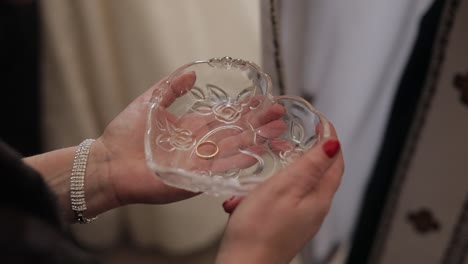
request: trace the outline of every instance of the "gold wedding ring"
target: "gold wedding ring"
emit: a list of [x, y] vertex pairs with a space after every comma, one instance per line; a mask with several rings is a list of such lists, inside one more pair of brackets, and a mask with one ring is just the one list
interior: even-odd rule
[[[196, 150], [195, 148], [196, 155], [200, 157], [201, 158], [208, 160], [214, 158], [219, 152], [219, 148], [217, 144], [212, 141], [204, 141], [197, 145]], [[203, 153], [205, 154], [200, 153], [199, 149], [204, 146], [212, 146], [214, 147], [214, 151], [211, 153]]]

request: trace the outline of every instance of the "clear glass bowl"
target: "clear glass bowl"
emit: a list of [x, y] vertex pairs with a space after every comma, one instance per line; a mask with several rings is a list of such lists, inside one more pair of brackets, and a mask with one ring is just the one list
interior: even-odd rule
[[[328, 124], [324, 116], [302, 98], [293, 96], [280, 96], [274, 97], [271, 93], [271, 80], [260, 68], [252, 62], [225, 57], [220, 59], [215, 58], [207, 61], [197, 61], [180, 67], [156, 88], [150, 101], [145, 140], [145, 153], [149, 168], [168, 185], [196, 192], [203, 192], [216, 195], [245, 195], [259, 183], [294, 161], [320, 140], [328, 130]], [[322, 124], [323, 129], [317, 129], [318, 124]]]

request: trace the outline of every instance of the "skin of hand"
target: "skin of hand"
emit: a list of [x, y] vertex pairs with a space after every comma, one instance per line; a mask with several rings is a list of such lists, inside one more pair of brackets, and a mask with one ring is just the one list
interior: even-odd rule
[[[144, 149], [144, 136], [146, 128], [146, 124], [148, 105], [153, 92], [166, 79], [163, 79], [137, 98], [131, 103], [107, 126], [102, 136], [98, 138], [94, 144], [96, 148], [96, 152], [101, 152], [100, 156], [105, 158], [107, 165], [106, 180], [105, 184], [111, 186], [111, 192], [115, 199], [115, 207], [128, 204], [137, 203], [146, 203], [161, 204], [173, 202], [189, 198], [197, 194], [166, 185], [153, 174], [147, 167]], [[193, 86], [195, 79], [195, 74], [185, 76], [178, 81], [177, 86], [182, 90]], [[170, 105], [178, 95], [172, 90], [167, 93], [163, 100], [166, 105]]]
[[226, 228], [216, 263], [289, 263], [318, 230], [330, 208], [332, 200], [341, 180], [344, 170], [344, 162], [335, 130], [332, 128], [332, 135], [311, 149], [298, 160], [264, 182], [245, 197], [234, 197], [226, 201], [223, 205], [226, 211], [232, 213]]
[[[129, 104], [106, 128], [103, 134], [92, 144], [88, 158], [85, 179], [85, 195], [87, 207], [86, 216], [91, 217], [120, 206], [132, 203], [152, 203], [159, 204], [177, 201], [191, 197], [198, 194], [167, 186], [152, 174], [146, 164], [143, 140], [146, 127], [146, 114], [148, 110], [148, 104], [153, 92], [166, 79], [163, 79]], [[56, 194], [61, 212], [64, 220], [71, 223], [77, 220], [71, 208], [70, 201], [70, 178], [74, 155], [77, 147], [70, 147], [41, 154], [23, 159], [24, 162], [40, 172], [46, 182], [52, 190]], [[183, 88], [192, 86], [195, 80], [195, 75], [189, 75], [180, 79], [177, 86]], [[167, 104], [172, 103], [177, 96], [170, 90], [164, 98]]]
[[[116, 118], [108, 125], [103, 134], [98, 140], [98, 144], [106, 148], [105, 155], [109, 161], [108, 170], [108, 181], [113, 187], [118, 205], [133, 203], [148, 203], [157, 204], [173, 202], [192, 197], [197, 194], [166, 185], [149, 170], [146, 164], [143, 142], [146, 128], [148, 106], [154, 87], [135, 100]], [[224, 151], [238, 148], [239, 142], [247, 141], [251, 134], [226, 132], [217, 134], [220, 149], [219, 158], [214, 162], [209, 161], [206, 165], [210, 170], [225, 171], [227, 165], [231, 166], [234, 163], [248, 167], [257, 161], [251, 157], [235, 152]], [[274, 104], [265, 114], [257, 116], [250, 113], [243, 114], [255, 127], [263, 127], [265, 131], [269, 131], [272, 136], [279, 135], [286, 129], [286, 124], [278, 120], [284, 113], [283, 107]], [[193, 87], [196, 79], [195, 73], [191, 72], [184, 74], [173, 80], [170, 89], [163, 96], [161, 104], [166, 107], [172, 104], [176, 98], [184, 94]], [[209, 129], [211, 122], [216, 122], [213, 118], [209, 121], [205, 116], [198, 119], [191, 117], [184, 120], [178, 120], [178, 126], [192, 130], [197, 138], [202, 137]], [[167, 112], [159, 113], [167, 116], [168, 121], [177, 119]], [[166, 152], [160, 158], [171, 158], [170, 154]], [[257, 150], [255, 145], [251, 145], [249, 149], [253, 152]], [[208, 162], [200, 159], [197, 163]], [[209, 140], [215, 140], [212, 136]]]
[[[173, 202], [193, 197], [198, 194], [166, 185], [147, 167], [144, 149], [144, 137], [146, 130], [148, 104], [153, 94], [166, 79], [163, 79], [129, 104], [106, 128], [103, 134], [92, 145], [90, 150], [85, 178], [85, 190], [87, 207], [86, 216], [91, 217], [122, 205], [138, 203], [161, 204]], [[42, 154], [24, 159], [25, 162], [39, 171], [58, 198], [63, 217], [68, 223], [76, 220], [70, 205], [70, 177], [74, 154], [77, 147], [71, 147]], [[223, 151], [229, 149], [233, 149], [241, 142], [247, 142], [250, 136], [242, 133], [232, 134], [225, 134], [219, 133], [220, 157], [224, 157], [214, 162], [205, 162], [206, 168], [216, 171], [223, 171], [234, 162], [240, 166], [249, 166], [255, 161], [251, 157], [234, 152]], [[246, 113], [244, 118], [250, 118], [256, 127], [264, 128], [273, 135], [282, 133], [286, 126], [277, 120], [284, 114], [284, 108], [274, 106], [262, 116], [250, 116]], [[172, 80], [171, 87], [162, 97], [161, 105], [166, 107], [172, 104], [176, 98], [184, 94], [192, 88], [196, 79], [195, 73], [191, 72], [182, 75]], [[201, 116], [199, 120], [187, 118], [187, 126], [201, 136], [205, 133], [213, 120], [202, 120], [206, 118]], [[259, 151], [256, 145], [247, 145], [248, 149], [253, 152]], [[160, 113], [168, 116], [167, 120], [176, 120], [170, 113], [164, 111]]]

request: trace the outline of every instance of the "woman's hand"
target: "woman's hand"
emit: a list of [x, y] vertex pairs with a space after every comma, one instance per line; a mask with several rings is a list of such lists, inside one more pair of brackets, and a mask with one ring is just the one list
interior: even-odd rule
[[[147, 167], [144, 149], [144, 137], [145, 133], [148, 108], [148, 104], [154, 91], [166, 79], [163, 79], [137, 98], [108, 125], [100, 138], [94, 143], [92, 151], [98, 152], [100, 157], [105, 157], [106, 165], [105, 180], [105, 184], [111, 187], [109, 191], [115, 199], [113, 208], [123, 205], [133, 203], [153, 203], [157, 204], [168, 203], [185, 199], [197, 194], [166, 185], [156, 177]], [[176, 83], [175, 90], [168, 91], [163, 99], [165, 105], [169, 105], [185, 90], [191, 89], [195, 81], [195, 74], [183, 75]]]
[[[108, 125], [103, 134], [94, 144], [95, 151], [107, 161], [106, 184], [112, 187], [112, 192], [117, 206], [132, 203], [167, 203], [177, 201], [191, 197], [197, 194], [169, 186], [165, 184], [149, 170], [146, 161], [143, 142], [146, 128], [148, 104], [155, 88], [158, 83], [134, 101]], [[226, 171], [233, 164], [242, 167], [248, 167], [257, 161], [248, 155], [239, 154], [240, 145], [250, 151], [257, 154], [264, 149], [253, 144], [252, 133], [243, 133], [239, 131], [225, 130], [212, 135], [209, 139], [217, 142], [220, 150], [215, 161], [198, 159], [193, 161], [197, 169], [204, 169], [212, 171]], [[176, 122], [178, 127], [193, 131], [193, 137], [198, 140], [206, 135], [212, 125], [218, 122], [212, 115], [188, 115], [184, 118], [177, 119], [164, 109], [172, 104], [176, 98], [186, 93], [193, 88], [196, 78], [195, 73], [191, 72], [182, 75], [172, 81], [169, 91], [164, 94], [161, 103], [162, 107], [158, 111], [158, 120], [167, 120], [168, 124], [163, 124], [169, 126]], [[284, 108], [279, 105], [274, 105], [260, 115], [249, 111], [247, 106], [241, 118], [247, 119], [252, 127], [261, 129], [272, 137], [282, 134], [286, 128], [285, 124], [280, 118], [284, 113]], [[156, 149], [154, 154], [164, 165], [164, 159], [174, 159], [170, 154], [178, 151], [168, 152]], [[186, 154], [190, 151], [181, 151]], [[188, 156], [187, 161], [191, 160]]]
[[[84, 187], [87, 210], [84, 215], [91, 217], [117, 207], [132, 203], [146, 203], [159, 204], [173, 202], [192, 197], [197, 194], [166, 185], [147, 167], [144, 149], [144, 137], [146, 129], [146, 123], [150, 100], [160, 83], [167, 80], [163, 79], [135, 100], [108, 125], [102, 135], [92, 144], [88, 159]], [[39, 171], [49, 186], [58, 197], [64, 220], [72, 222], [76, 220], [70, 204], [70, 176], [76, 147], [70, 147], [23, 159], [28, 164]], [[199, 159], [201, 164], [196, 164], [197, 168], [205, 168], [212, 171], [225, 171], [235, 162], [239, 166], [249, 167], [255, 161], [248, 155], [239, 155], [238, 150], [241, 146], [252, 152], [261, 151], [251, 139], [250, 133], [232, 132], [217, 133], [220, 158], [213, 162]], [[268, 133], [273, 137], [282, 133], [286, 127], [279, 118], [284, 114], [283, 106], [274, 105], [260, 115], [253, 116], [252, 113], [243, 113], [243, 118], [248, 118], [250, 125]], [[170, 89], [163, 95], [161, 103], [162, 109], [171, 105], [177, 98], [192, 89], [196, 79], [195, 73], [191, 72], [182, 75], [172, 81]], [[197, 139], [205, 135], [214, 121], [212, 117], [206, 116], [191, 117], [186, 119], [177, 119], [168, 112], [162, 110], [160, 114], [165, 116], [169, 122], [179, 122], [178, 125], [186, 126], [194, 131]], [[160, 156], [163, 160], [167, 154]]]
[[[146, 121], [149, 101], [153, 92], [158, 85], [156, 84], [135, 100], [108, 125], [103, 134], [92, 144], [87, 162], [84, 189], [87, 208], [85, 215], [91, 217], [120, 206], [131, 203], [166, 203], [180, 200], [191, 197], [197, 194], [170, 187], [164, 184], [153, 175], [146, 165], [143, 140], [146, 127]], [[75, 152], [78, 147], [69, 147], [26, 158], [22, 160], [39, 172], [57, 197], [64, 220], [71, 222], [76, 221], [76, 217], [71, 209], [70, 194], [70, 179]], [[190, 89], [195, 81], [195, 75], [191, 74], [179, 79], [176, 87], [183, 89]], [[180, 94], [171, 91], [163, 98], [168, 105]]]
[[216, 263], [288, 263], [296, 255], [318, 230], [326, 215], [331, 205], [332, 199], [339, 185], [344, 169], [344, 164], [342, 155], [339, 151], [340, 146], [333, 128], [332, 136], [326, 139], [303, 155], [299, 160], [261, 184], [243, 199], [236, 197], [226, 201], [224, 205], [226, 212], [232, 212], [226, 229]]

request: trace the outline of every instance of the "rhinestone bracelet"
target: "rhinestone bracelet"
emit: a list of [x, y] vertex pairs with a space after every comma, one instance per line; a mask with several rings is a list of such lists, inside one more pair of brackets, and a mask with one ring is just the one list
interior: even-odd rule
[[71, 176], [70, 187], [70, 192], [71, 206], [76, 215], [78, 223], [82, 224], [86, 224], [94, 221], [97, 217], [92, 218], [88, 218], [83, 214], [87, 210], [85, 198], [84, 183], [84, 179], [86, 171], [87, 161], [89, 152], [92, 144], [95, 140], [93, 139], [86, 139], [79, 145], [77, 151], [76, 149], [73, 165]]

